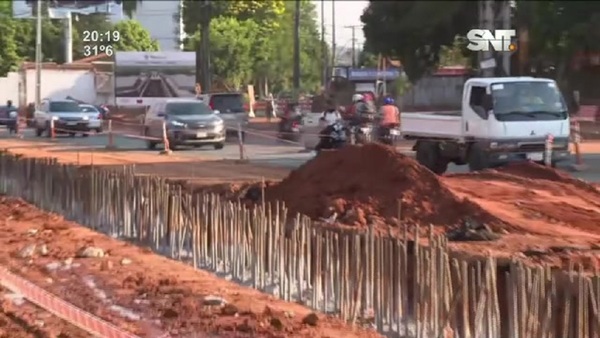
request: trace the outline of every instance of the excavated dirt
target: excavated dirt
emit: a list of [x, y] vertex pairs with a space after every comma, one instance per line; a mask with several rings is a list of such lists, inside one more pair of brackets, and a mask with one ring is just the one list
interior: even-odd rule
[[[208, 336], [231, 337], [325, 337], [336, 338], [381, 337], [376, 332], [351, 327], [339, 320], [323, 314], [317, 314], [318, 319], [315, 325], [305, 324], [304, 317], [316, 315], [307, 308], [297, 304], [282, 301], [272, 296], [220, 279], [211, 273], [195, 269], [186, 264], [170, 260], [152, 253], [148, 249], [125, 243], [65, 220], [61, 216], [44, 212], [19, 199], [0, 197], [0, 215], [4, 215], [0, 221], [0, 264], [33, 283], [116, 326], [142, 337], [156, 338], [167, 332], [172, 337], [199, 337]], [[43, 317], [44, 329], [34, 330], [41, 321], [20, 307], [0, 302], [0, 337], [88, 337], [63, 323]], [[84, 247], [104, 251], [102, 257], [81, 258], [77, 253]], [[207, 305], [204, 299], [208, 296], [223, 298], [228, 305]]]
[[279, 183], [266, 189], [266, 200], [284, 200], [291, 211], [301, 213], [317, 219], [330, 216], [335, 211], [342, 223], [359, 226], [363, 226], [372, 222], [399, 225], [399, 216], [403, 222], [410, 222], [439, 225], [451, 228], [463, 222], [466, 216], [488, 223], [500, 223], [500, 221], [467, 199], [459, 198], [448, 189], [436, 175], [410, 158], [398, 153], [391, 147], [373, 144], [362, 146], [350, 146], [335, 152], [325, 152], [292, 172]]

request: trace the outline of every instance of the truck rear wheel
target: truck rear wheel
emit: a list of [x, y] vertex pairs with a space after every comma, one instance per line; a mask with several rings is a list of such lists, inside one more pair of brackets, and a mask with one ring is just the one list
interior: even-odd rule
[[475, 143], [470, 147], [468, 155], [468, 165], [470, 171], [478, 171], [486, 169], [490, 167], [488, 159], [488, 155], [486, 151], [479, 144]]
[[446, 172], [449, 162], [445, 159], [440, 156], [439, 146], [437, 142], [425, 141], [419, 141], [416, 148], [416, 158], [419, 163], [424, 166], [436, 174], [440, 175]]

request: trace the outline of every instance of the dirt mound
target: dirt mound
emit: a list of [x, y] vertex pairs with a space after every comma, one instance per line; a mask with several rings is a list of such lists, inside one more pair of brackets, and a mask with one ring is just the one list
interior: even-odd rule
[[516, 163], [499, 168], [496, 172], [503, 173], [535, 180], [543, 180], [572, 185], [577, 188], [582, 189], [588, 192], [598, 193], [597, 189], [594, 185], [576, 178], [564, 171], [530, 162], [524, 162], [522, 163]]
[[[401, 213], [402, 221], [412, 221], [427, 224], [450, 226], [458, 225], [466, 215], [483, 222], [498, 221], [484, 212], [476, 205], [467, 200], [462, 200], [455, 196], [440, 180], [436, 175], [410, 158], [396, 152], [393, 148], [376, 144], [362, 146], [350, 146], [334, 152], [325, 152], [292, 172], [289, 176], [279, 183], [266, 189], [266, 200], [284, 200], [291, 211], [303, 213], [313, 218], [328, 217], [335, 211], [343, 224], [364, 225], [373, 222], [384, 221], [388, 224], [398, 224], [398, 214]], [[399, 200], [402, 206], [399, 211]]]

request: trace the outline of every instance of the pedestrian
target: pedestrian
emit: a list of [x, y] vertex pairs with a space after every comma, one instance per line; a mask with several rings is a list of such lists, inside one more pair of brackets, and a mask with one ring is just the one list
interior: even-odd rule
[[275, 106], [274, 98], [272, 93], [269, 93], [267, 99], [266, 110], [265, 114], [268, 122], [270, 123], [272, 118], [274, 118], [276, 109]]

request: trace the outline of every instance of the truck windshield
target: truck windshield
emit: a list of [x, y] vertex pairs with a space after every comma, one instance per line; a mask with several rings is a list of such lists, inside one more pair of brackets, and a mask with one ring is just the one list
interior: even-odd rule
[[567, 118], [567, 109], [563, 97], [554, 82], [518, 82], [500, 83], [492, 84], [493, 112], [497, 120], [502, 121], [546, 120], [561, 120]]

